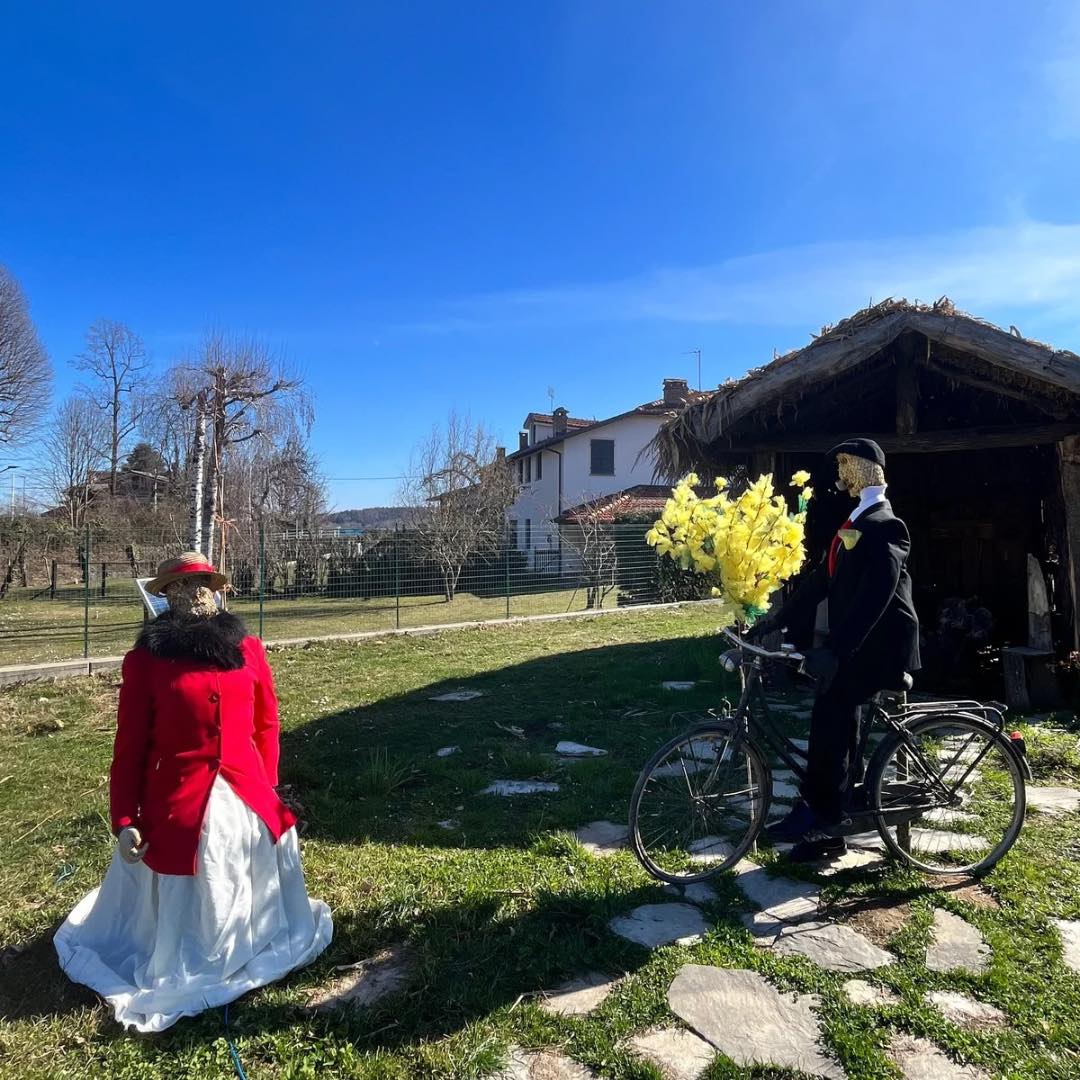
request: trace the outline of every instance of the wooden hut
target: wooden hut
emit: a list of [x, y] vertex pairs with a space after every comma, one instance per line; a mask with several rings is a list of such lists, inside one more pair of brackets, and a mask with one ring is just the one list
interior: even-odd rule
[[812, 557], [820, 552], [851, 505], [834, 487], [835, 469], [823, 466], [822, 452], [845, 438], [860, 434], [875, 439], [887, 453], [889, 497], [912, 531], [912, 569], [923, 630], [932, 633], [948, 600], [973, 600], [992, 615], [994, 645], [1012, 648], [1011, 662], [1025, 664], [1029, 655], [1080, 650], [1080, 358], [959, 312], [944, 298], [931, 306], [888, 299], [823, 330], [811, 343], [727, 383], [665, 424], [653, 443], [658, 476], [670, 481], [692, 469], [705, 474], [772, 471], [784, 476], [799, 468], [811, 469], [819, 496], [808, 529]]

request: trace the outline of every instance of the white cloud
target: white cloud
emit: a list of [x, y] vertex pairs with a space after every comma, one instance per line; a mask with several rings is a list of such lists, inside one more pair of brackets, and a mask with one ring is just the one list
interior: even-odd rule
[[1012, 225], [975, 228], [952, 233], [881, 241], [802, 245], [696, 267], [672, 267], [621, 280], [512, 291], [465, 299], [453, 304], [447, 318], [425, 328], [450, 332], [494, 326], [652, 320], [702, 324], [715, 323], [808, 326], [836, 320], [871, 301], [891, 296], [930, 301], [947, 294], [959, 307], [979, 314], [1036, 312], [1050, 321], [1080, 321], [1080, 225], [1025, 221]]

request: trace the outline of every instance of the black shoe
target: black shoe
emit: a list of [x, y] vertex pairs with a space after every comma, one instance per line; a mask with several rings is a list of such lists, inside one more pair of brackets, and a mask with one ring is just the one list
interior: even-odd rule
[[800, 799], [796, 801], [791, 811], [782, 819], [764, 828], [765, 835], [771, 842], [797, 842], [813, 830], [821, 828], [821, 823], [816, 815], [806, 802]]
[[789, 861], [800, 863], [813, 862], [836, 858], [844, 854], [848, 848], [843, 837], [823, 837], [814, 839], [804, 839], [795, 844], [788, 854]]

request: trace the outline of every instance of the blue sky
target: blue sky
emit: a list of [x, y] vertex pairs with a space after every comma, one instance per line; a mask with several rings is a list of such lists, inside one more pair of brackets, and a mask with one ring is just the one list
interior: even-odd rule
[[139, 331], [164, 365], [213, 326], [260, 335], [285, 350], [316, 391], [315, 445], [341, 507], [392, 501], [396, 482], [343, 480], [401, 474], [412, 447], [452, 407], [485, 422], [510, 445], [525, 412], [548, 407], [548, 386], [575, 415], [604, 416], [657, 395], [663, 376], [697, 376], [688, 350], [702, 348], [706, 386], [761, 363], [874, 298], [951, 296], [960, 306], [1064, 347], [1080, 349], [1080, 9], [1073, 3], [651, 3], [635, 2], [280, 4], [6, 4], [4, 65], [0, 65], [0, 259], [23, 283], [64, 394], [76, 379], [68, 366], [90, 321], [106, 315]]

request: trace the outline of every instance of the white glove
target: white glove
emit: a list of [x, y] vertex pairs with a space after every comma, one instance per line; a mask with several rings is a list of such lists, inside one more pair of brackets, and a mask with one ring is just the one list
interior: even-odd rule
[[131, 864], [141, 861], [148, 847], [148, 843], [144, 843], [139, 829], [132, 825], [123, 829], [119, 834], [117, 840], [119, 854], [124, 861]]

